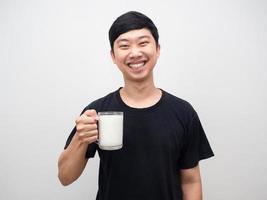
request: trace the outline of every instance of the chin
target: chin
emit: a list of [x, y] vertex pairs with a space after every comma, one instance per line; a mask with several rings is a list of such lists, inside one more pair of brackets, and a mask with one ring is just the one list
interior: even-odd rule
[[143, 82], [150, 80], [152, 76], [152, 74], [143, 74], [138, 76], [137, 74], [136, 76], [132, 75], [125, 76], [126, 79], [133, 82], [140, 82], [138, 83]]

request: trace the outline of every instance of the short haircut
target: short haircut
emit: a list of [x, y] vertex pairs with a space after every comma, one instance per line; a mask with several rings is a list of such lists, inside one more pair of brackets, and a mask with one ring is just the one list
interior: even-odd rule
[[129, 31], [134, 30], [145, 28], [147, 28], [151, 33], [157, 45], [158, 45], [158, 41], [159, 37], [157, 28], [151, 19], [145, 15], [139, 12], [134, 11], [130, 11], [128, 12], [123, 14], [116, 19], [111, 26], [109, 30], [109, 39], [111, 48], [113, 51], [114, 42], [120, 35]]

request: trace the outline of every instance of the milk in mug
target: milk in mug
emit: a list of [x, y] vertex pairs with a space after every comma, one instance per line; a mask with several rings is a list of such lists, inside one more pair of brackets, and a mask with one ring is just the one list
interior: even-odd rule
[[122, 148], [123, 144], [123, 112], [99, 112], [98, 114], [99, 118], [98, 122], [99, 138], [98, 145], [99, 143], [99, 148], [105, 150], [114, 150]]

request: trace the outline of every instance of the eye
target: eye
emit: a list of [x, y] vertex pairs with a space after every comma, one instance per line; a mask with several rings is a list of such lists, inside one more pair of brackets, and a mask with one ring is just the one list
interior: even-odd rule
[[145, 46], [150, 42], [146, 41], [142, 41], [144, 42], [140, 42], [140, 46]]
[[119, 47], [121, 49], [128, 49], [129, 47], [129, 45], [127, 44], [120, 44]]

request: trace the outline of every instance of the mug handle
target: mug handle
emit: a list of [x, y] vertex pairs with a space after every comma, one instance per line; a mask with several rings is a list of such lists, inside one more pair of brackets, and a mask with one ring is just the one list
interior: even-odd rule
[[[97, 140], [92, 143], [96, 143], [99, 147], [99, 133], [98, 136]], [[96, 115], [97, 119], [96, 122], [97, 120], [97, 128], [99, 131], [98, 127], [99, 115], [99, 114]]]

